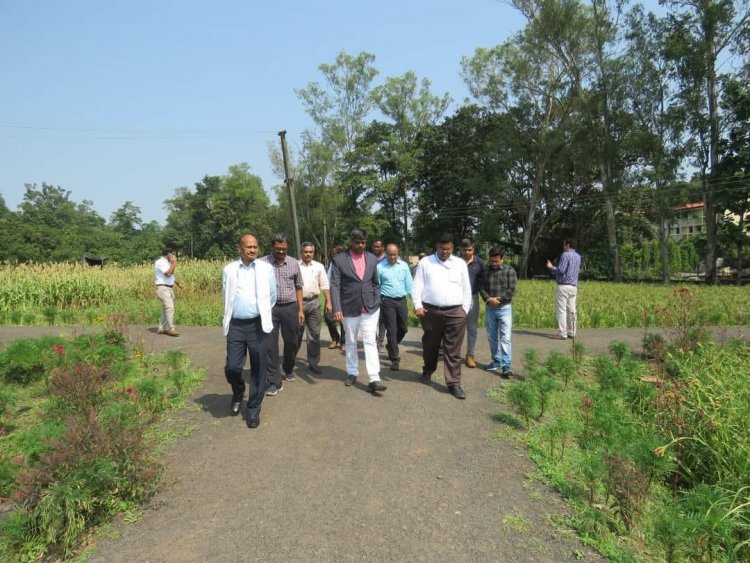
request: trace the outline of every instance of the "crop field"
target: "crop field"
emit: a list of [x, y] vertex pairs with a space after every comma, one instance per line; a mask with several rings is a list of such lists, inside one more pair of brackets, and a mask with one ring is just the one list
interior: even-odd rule
[[[110, 314], [126, 315], [132, 324], [157, 324], [161, 307], [155, 295], [152, 264], [131, 267], [107, 266], [103, 268], [87, 267], [76, 264], [0, 265], [0, 325], [37, 325], [94, 324]], [[663, 322], [661, 315], [677, 285], [643, 284], [619, 284], [604, 282], [582, 282], [578, 291], [579, 328], [660, 326]], [[177, 272], [185, 287], [176, 289], [176, 323], [180, 326], [219, 326], [222, 313], [221, 292], [221, 272], [223, 261], [180, 261]], [[750, 290], [746, 287], [692, 285], [699, 309], [693, 313], [707, 325], [750, 325]], [[542, 280], [520, 280], [513, 303], [515, 328], [553, 328], [556, 324], [554, 313], [554, 282]], [[412, 314], [411, 325], [418, 326], [417, 320]]]

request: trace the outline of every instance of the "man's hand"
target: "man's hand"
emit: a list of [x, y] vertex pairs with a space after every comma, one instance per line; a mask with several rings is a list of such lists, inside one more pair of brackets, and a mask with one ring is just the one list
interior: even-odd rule
[[326, 313], [330, 315], [332, 312], [332, 306], [330, 303], [326, 302], [325, 309]]
[[415, 310], [415, 313], [418, 318], [423, 318], [426, 314], [427, 311], [426, 310], [424, 307], [420, 307]]
[[336, 312], [333, 317], [335, 322], [343, 322], [344, 316], [342, 312]]
[[299, 311], [298, 309], [298, 323], [301, 325], [303, 325], [305, 321], [305, 316], [304, 311], [300, 309]]
[[500, 298], [498, 297], [489, 297], [486, 302], [486, 305], [491, 309], [497, 308], [500, 304]]
[[546, 265], [546, 266], [548, 269], [552, 269], [553, 267], [553, 265], [550, 260], [547, 260]]

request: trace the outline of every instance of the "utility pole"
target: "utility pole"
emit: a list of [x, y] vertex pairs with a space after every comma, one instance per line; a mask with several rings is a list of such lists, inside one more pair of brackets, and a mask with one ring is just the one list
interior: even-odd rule
[[292, 223], [296, 254], [294, 256], [298, 258], [300, 257], [301, 246], [298, 221], [297, 216], [295, 195], [294, 194], [293, 179], [290, 175], [288, 153], [286, 141], [286, 130], [282, 130], [277, 133], [280, 136], [286, 185], [289, 199], [289, 203], [292, 217]]

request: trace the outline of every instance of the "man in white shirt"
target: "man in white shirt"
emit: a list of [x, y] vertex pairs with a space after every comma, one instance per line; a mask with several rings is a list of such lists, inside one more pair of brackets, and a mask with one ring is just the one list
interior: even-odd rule
[[246, 386], [242, 374], [247, 354], [250, 358], [250, 388], [247, 406], [247, 426], [254, 429], [259, 425], [261, 404], [266, 390], [266, 371], [268, 356], [269, 335], [273, 329], [272, 309], [276, 302], [277, 290], [273, 267], [265, 261], [257, 260], [259, 247], [257, 239], [254, 235], [246, 234], [239, 239], [238, 248], [240, 259], [226, 265], [222, 273], [222, 292], [224, 307], [223, 332], [228, 341], [225, 368], [225, 376], [233, 391], [230, 415], [235, 416], [239, 414]]
[[464, 260], [453, 255], [453, 236], [445, 233], [437, 241], [435, 254], [422, 258], [417, 267], [413, 283], [412, 298], [415, 309], [415, 313], [421, 322], [423, 330], [422, 344], [424, 364], [421, 381], [426, 384], [430, 383], [432, 374], [437, 368], [439, 348], [442, 342], [444, 353], [444, 377], [449, 392], [458, 399], [465, 399], [465, 394], [461, 387], [461, 350], [465, 333], [466, 319], [472, 303], [471, 285], [467, 266]]
[[181, 287], [180, 281], [176, 277], [175, 272], [177, 260], [176, 259], [176, 251], [170, 247], [163, 250], [162, 256], [155, 261], [154, 266], [156, 293], [157, 297], [162, 302], [162, 310], [159, 325], [157, 330], [157, 334], [164, 334], [175, 337], [180, 335], [174, 325], [174, 285]]
[[300, 325], [298, 351], [301, 346], [305, 331], [307, 326], [307, 358], [310, 372], [314, 374], [322, 374], [319, 367], [320, 351], [320, 340], [321, 316], [319, 295], [323, 293], [325, 297], [325, 305], [326, 313], [330, 315], [332, 311], [328, 277], [323, 264], [313, 259], [315, 248], [314, 244], [310, 242], [302, 242], [302, 257], [299, 263], [303, 284], [303, 290], [304, 324]]

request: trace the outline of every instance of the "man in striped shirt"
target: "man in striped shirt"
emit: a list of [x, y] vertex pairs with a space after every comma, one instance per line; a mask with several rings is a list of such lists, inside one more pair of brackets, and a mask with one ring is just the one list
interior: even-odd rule
[[298, 261], [287, 255], [288, 247], [288, 240], [285, 234], [275, 234], [271, 241], [271, 253], [262, 259], [272, 265], [276, 277], [277, 299], [272, 311], [273, 330], [269, 337], [267, 370], [266, 375], [267, 384], [266, 395], [273, 396], [283, 389], [282, 375], [279, 369], [279, 332], [281, 333], [284, 344], [282, 367], [284, 380], [293, 381], [297, 378], [293, 372], [299, 340], [299, 327], [304, 324], [303, 283]]
[[577, 329], [577, 319], [576, 304], [578, 280], [581, 262], [581, 257], [575, 250], [575, 241], [571, 239], [566, 239], [563, 244], [564, 251], [558, 261], [558, 265], [554, 266], [548, 259], [546, 266], [554, 275], [557, 281], [556, 298], [556, 312], [559, 333], [551, 338], [562, 340], [575, 338]]

